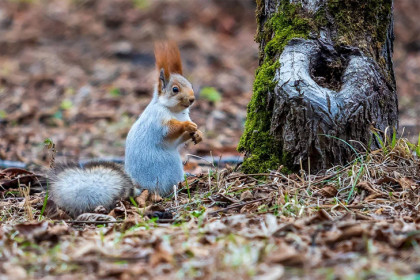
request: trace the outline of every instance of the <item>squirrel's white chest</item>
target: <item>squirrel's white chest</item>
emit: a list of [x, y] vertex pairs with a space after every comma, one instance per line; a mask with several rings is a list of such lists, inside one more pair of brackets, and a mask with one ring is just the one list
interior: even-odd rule
[[165, 123], [171, 120], [171, 119], [175, 119], [181, 121], [189, 121], [191, 120], [189, 116], [189, 109], [179, 112], [173, 112], [166, 108], [161, 108], [160, 113], [161, 111], [160, 119], [161, 117], [160, 121], [163, 123]]
[[187, 110], [185, 110], [179, 113], [171, 113], [171, 119], [176, 119], [180, 121], [189, 121], [190, 119], [189, 115], [189, 111]]

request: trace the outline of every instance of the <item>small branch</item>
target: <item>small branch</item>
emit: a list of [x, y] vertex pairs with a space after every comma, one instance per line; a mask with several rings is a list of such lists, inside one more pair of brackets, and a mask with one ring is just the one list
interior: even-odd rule
[[[73, 224], [113, 224], [124, 223], [125, 221], [126, 220], [108, 221], [89, 221], [71, 220], [63, 220], [63, 222]], [[180, 223], [185, 222], [185, 220], [173, 219], [158, 219], [154, 221], [157, 223]], [[60, 222], [62, 221], [58, 221], [56, 222]]]
[[123, 223], [124, 221], [125, 220], [109, 221], [89, 221], [71, 220], [63, 220], [63, 222], [73, 224], [80, 224], [84, 223], [89, 224], [108, 224]]
[[0, 158], [0, 167], [3, 168], [25, 168], [27, 167], [26, 163], [17, 161], [1, 160]]
[[245, 203], [234, 205], [232, 205], [228, 207], [221, 209], [210, 212], [207, 214], [215, 214], [221, 212], [228, 211], [226, 210], [234, 209], [240, 207], [257, 202], [268, 199], [273, 197], [265, 197], [267, 198], [262, 198], [251, 201]]

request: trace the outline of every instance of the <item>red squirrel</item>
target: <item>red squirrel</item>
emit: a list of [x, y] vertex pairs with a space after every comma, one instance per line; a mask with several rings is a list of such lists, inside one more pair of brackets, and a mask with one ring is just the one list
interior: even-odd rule
[[163, 196], [168, 195], [172, 192], [174, 186], [184, 179], [184, 174], [182, 160], [178, 149], [180, 145], [190, 140], [196, 143], [202, 142], [202, 132], [198, 130], [196, 124], [189, 118], [189, 109], [195, 100], [194, 93], [191, 83], [183, 76], [181, 59], [179, 50], [174, 42], [163, 42], [155, 45], [155, 52], [157, 72], [157, 77], [152, 100], [131, 128], [126, 138], [125, 161], [124, 167], [110, 162], [92, 162], [82, 167], [71, 165], [56, 168], [51, 176], [50, 197], [57, 205], [71, 215], [76, 216], [82, 213], [93, 211], [97, 206], [101, 205], [110, 210], [117, 200], [139, 195], [145, 189]]
[[197, 129], [197, 125], [190, 120], [189, 109], [195, 100], [194, 93], [191, 83], [183, 76], [182, 65], [179, 51], [175, 43], [158, 43], [155, 48], [156, 65], [158, 70], [157, 81], [152, 100], [130, 130], [126, 139], [125, 162], [125, 170], [135, 183], [146, 189], [156, 192], [163, 196], [171, 193], [174, 185], [183, 180], [184, 174], [181, 157], [178, 150], [179, 146], [187, 141], [192, 140], [197, 143], [202, 141], [202, 133]]

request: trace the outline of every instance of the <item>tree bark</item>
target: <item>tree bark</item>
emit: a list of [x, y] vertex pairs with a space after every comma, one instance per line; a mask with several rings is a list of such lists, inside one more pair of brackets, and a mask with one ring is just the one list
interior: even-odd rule
[[395, 80], [392, 61], [393, 43], [393, 0], [257, 0], [258, 33], [256, 37], [260, 50], [260, 66], [257, 71], [252, 99], [249, 104], [245, 131], [241, 139], [238, 149], [246, 154], [243, 166], [244, 172], [263, 172], [277, 168], [281, 165], [291, 170], [310, 164], [312, 172], [340, 164], [346, 164], [354, 158], [355, 154], [354, 150], [372, 150], [380, 147], [384, 133], [392, 133], [398, 127], [398, 109]]

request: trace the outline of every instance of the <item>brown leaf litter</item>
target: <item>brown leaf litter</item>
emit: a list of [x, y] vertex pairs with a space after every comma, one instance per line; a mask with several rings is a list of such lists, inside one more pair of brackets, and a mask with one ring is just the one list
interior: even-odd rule
[[[109, 214], [104, 207], [98, 207], [94, 213], [83, 214], [74, 220], [65, 215], [50, 201], [45, 206], [44, 217], [39, 216], [44, 204], [43, 194], [33, 194], [22, 200], [17, 196], [5, 197], [1, 205], [3, 216], [0, 239], [4, 245], [2, 252], [9, 260], [0, 266], [0, 274], [16, 277], [42, 278], [48, 275], [117, 279], [148, 278], [171, 279], [233, 279], [272, 279], [268, 277], [325, 279], [332, 276], [340, 278], [365, 278], [382, 279], [394, 275], [407, 276], [419, 272], [420, 219], [419, 215], [420, 195], [418, 158], [401, 150], [405, 142], [401, 139], [394, 149], [367, 155], [347, 166], [336, 167], [321, 174], [310, 175], [301, 170], [300, 175], [275, 172], [253, 175], [242, 174], [231, 168], [220, 170], [214, 169], [204, 174], [190, 178], [178, 186], [177, 196], [160, 200], [146, 191], [136, 198], [137, 207], [128, 201], [120, 201]], [[28, 210], [22, 211], [24, 200], [30, 201], [30, 209], [35, 221], [29, 222]], [[15, 273], [11, 271], [12, 267], [18, 267]]]

